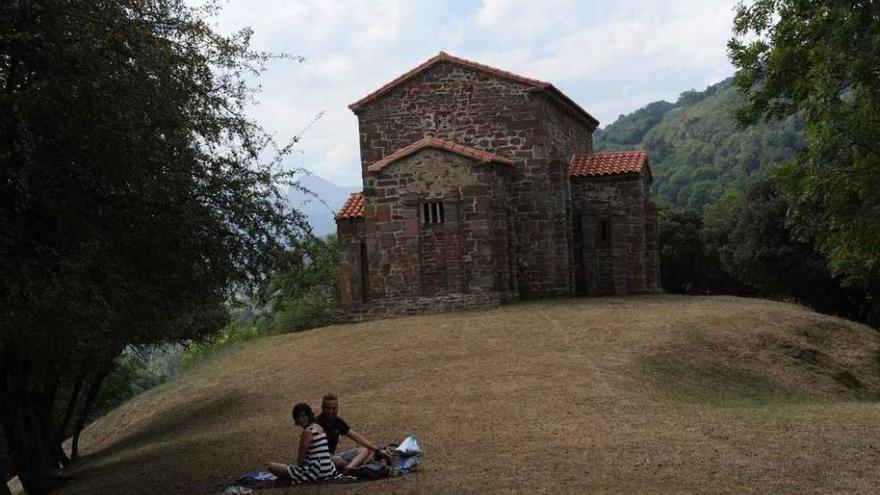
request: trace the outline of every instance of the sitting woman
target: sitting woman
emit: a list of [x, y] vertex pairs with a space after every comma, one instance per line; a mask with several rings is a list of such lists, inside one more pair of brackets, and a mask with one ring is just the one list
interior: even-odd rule
[[331, 459], [326, 434], [320, 425], [314, 422], [315, 417], [310, 407], [304, 403], [300, 403], [293, 407], [292, 415], [295, 423], [303, 429], [300, 439], [296, 465], [289, 465], [278, 463], [269, 463], [268, 470], [280, 479], [289, 479], [292, 484], [313, 483], [335, 479], [340, 476]]

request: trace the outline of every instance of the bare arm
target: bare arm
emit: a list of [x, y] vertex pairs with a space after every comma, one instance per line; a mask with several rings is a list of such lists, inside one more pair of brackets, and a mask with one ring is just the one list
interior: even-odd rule
[[312, 439], [313, 435], [312, 430], [304, 429], [301, 435], [297, 458], [297, 464], [301, 466], [307, 456], [309, 449], [309, 445]]
[[357, 443], [370, 450], [374, 452], [377, 452], [386, 457], [390, 457], [390, 454], [386, 450], [379, 451], [378, 446], [359, 433], [351, 429], [350, 428], [347, 436]]

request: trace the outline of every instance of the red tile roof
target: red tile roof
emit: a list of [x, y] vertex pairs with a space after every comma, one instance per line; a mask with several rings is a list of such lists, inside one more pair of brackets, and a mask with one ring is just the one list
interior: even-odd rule
[[635, 173], [639, 173], [648, 164], [647, 152], [643, 150], [625, 151], [595, 153], [587, 155], [573, 155], [570, 165], [570, 177], [583, 177], [600, 176]]
[[367, 167], [368, 172], [376, 172], [388, 165], [402, 158], [415, 153], [425, 148], [429, 147], [448, 151], [468, 158], [486, 163], [496, 163], [511, 167], [514, 165], [513, 160], [495, 154], [432, 137], [427, 136], [422, 139], [406, 146], [375, 162]]
[[363, 218], [364, 216], [364, 197], [361, 191], [356, 193], [352, 193], [338, 213], [336, 215], [336, 220]]
[[539, 90], [546, 91], [557, 97], [577, 113], [589, 120], [593, 125], [598, 126], [598, 120], [587, 112], [576, 103], [548, 82], [538, 80], [525, 77], [493, 67], [453, 56], [442, 51], [433, 57], [357, 101], [348, 106], [352, 111], [356, 111], [372, 101], [438, 63], [445, 62], [451, 63], [531, 86]]

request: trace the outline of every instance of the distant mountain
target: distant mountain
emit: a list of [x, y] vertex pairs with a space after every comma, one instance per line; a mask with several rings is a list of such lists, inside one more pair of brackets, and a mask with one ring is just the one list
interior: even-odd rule
[[315, 175], [305, 175], [300, 178], [299, 184], [315, 195], [309, 195], [294, 187], [290, 187], [288, 191], [288, 198], [292, 206], [305, 214], [316, 236], [324, 236], [336, 232], [335, 214], [344, 203], [351, 193], [361, 191], [361, 187], [344, 187], [338, 186], [327, 180]]
[[645, 149], [649, 151], [649, 161], [654, 180], [651, 193], [657, 202], [701, 210], [733, 188], [740, 188], [749, 176], [762, 168], [794, 157], [796, 152], [803, 144], [803, 125], [800, 119], [793, 117], [780, 121], [755, 125], [738, 130], [733, 115], [734, 109], [743, 103], [743, 99], [732, 85], [732, 79], [727, 79], [700, 92], [692, 91], [683, 92], [675, 103], [661, 101], [652, 103], [628, 115], [621, 115], [615, 122], [596, 132], [594, 143], [596, 152], [629, 149]]

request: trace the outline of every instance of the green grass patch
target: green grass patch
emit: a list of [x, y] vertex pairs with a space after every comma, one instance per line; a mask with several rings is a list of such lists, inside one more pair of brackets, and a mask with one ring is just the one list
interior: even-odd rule
[[748, 370], [711, 363], [702, 363], [682, 360], [680, 356], [653, 355], [642, 360], [642, 369], [651, 384], [663, 390], [672, 401], [688, 403], [701, 403], [723, 408], [756, 409], [806, 401], [808, 397], [802, 392], [786, 388], [761, 375]]

